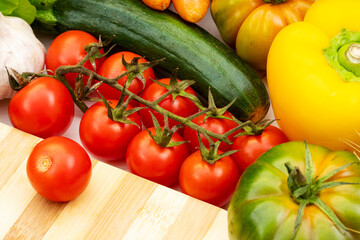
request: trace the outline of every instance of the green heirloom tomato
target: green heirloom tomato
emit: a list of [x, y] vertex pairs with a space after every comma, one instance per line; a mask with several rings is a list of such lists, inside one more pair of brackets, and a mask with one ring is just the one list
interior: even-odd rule
[[264, 239], [335, 239], [360, 239], [360, 184], [360, 163], [355, 154], [345, 151], [333, 151], [321, 146], [301, 143], [293, 141], [275, 146], [260, 157], [245, 171], [239, 182], [228, 209], [228, 218], [230, 239], [249, 239], [253, 240]]

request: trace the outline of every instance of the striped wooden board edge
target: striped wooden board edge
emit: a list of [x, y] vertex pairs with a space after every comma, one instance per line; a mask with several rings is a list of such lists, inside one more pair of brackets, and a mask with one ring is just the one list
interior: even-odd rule
[[227, 212], [222, 209], [192, 198], [177, 191], [154, 183], [104, 163], [93, 160], [93, 173], [91, 181], [85, 192], [76, 199], [67, 203], [57, 203], [49, 201], [37, 194], [30, 185], [26, 175], [26, 160], [32, 149], [41, 139], [0, 123], [0, 239], [139, 239], [228, 239], [227, 224]]

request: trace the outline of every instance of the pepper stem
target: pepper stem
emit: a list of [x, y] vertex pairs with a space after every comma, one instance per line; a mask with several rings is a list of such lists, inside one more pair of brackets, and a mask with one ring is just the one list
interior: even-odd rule
[[360, 44], [358, 43], [349, 43], [344, 45], [340, 48], [338, 52], [339, 56], [339, 62], [342, 67], [348, 71], [352, 73], [357, 77], [360, 77]]
[[360, 44], [358, 43], [354, 43], [349, 46], [346, 56], [348, 57], [349, 61], [355, 64], [359, 64], [360, 62]]
[[328, 47], [329, 48], [324, 49], [324, 55], [328, 62], [330, 66], [336, 70], [344, 81], [355, 82], [360, 82], [360, 31], [351, 31], [343, 29], [339, 34], [332, 38]]

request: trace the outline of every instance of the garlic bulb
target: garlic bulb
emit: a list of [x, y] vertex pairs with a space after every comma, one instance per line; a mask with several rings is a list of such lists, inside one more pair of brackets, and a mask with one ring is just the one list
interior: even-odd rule
[[10, 88], [6, 67], [10, 70], [11, 67], [19, 73], [26, 72], [38, 72], [44, 69], [45, 61], [45, 56], [46, 50], [43, 44], [35, 36], [29, 24], [20, 18], [8, 16], [3, 16], [0, 11], [0, 99], [11, 98], [15, 92]]

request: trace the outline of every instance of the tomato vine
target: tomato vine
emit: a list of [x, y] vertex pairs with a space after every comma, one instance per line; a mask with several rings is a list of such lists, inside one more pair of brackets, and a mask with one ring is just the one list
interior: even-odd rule
[[[123, 62], [127, 69], [127, 71], [114, 78], [110, 79], [102, 76], [82, 65], [89, 60], [93, 63], [95, 59], [102, 57], [108, 53], [102, 54], [98, 52], [109, 43], [103, 43], [100, 38], [99, 43], [92, 43], [86, 46], [87, 55], [75, 65], [58, 67], [53, 75], [28, 73], [23, 73], [23, 76], [28, 77], [44, 77], [42, 76], [52, 77], [62, 82], [70, 92], [74, 102], [81, 111], [85, 113], [88, 107], [83, 100], [91, 100], [88, 96], [99, 87], [100, 84], [106, 84], [125, 94], [129, 98], [134, 100], [148, 107], [161, 114], [195, 130], [200, 133], [229, 144], [232, 143], [228, 137], [248, 125], [253, 124], [250, 120], [245, 122], [244, 123], [234, 119], [238, 125], [238, 126], [223, 134], [218, 134], [195, 124], [191, 120], [203, 114], [216, 111], [216, 107], [214, 104], [210, 104], [207, 108], [202, 105], [199, 99], [192, 95], [185, 92], [185, 89], [195, 83], [195, 81], [189, 80], [184, 80], [172, 85], [164, 95], [159, 100], [153, 101], [149, 101], [130, 91], [126, 87], [131, 80], [137, 77], [141, 79], [143, 71], [156, 65], [165, 60], [165, 58], [143, 63], [138, 63], [136, 57], [131, 63], [127, 63], [123, 58]], [[200, 111], [188, 117], [182, 117], [167, 110], [158, 105], [159, 102], [166, 97], [174, 93], [181, 94], [191, 100], [199, 107]], [[73, 89], [64, 76], [68, 73], [77, 73], [79, 74], [76, 80], [75, 89]], [[123, 77], [128, 75], [127, 83], [123, 86], [118, 83], [116, 80]], [[229, 108], [236, 99], [235, 99], [230, 103], [221, 109], [222, 112]], [[88, 76], [88, 82], [85, 86], [82, 80], [82, 76]], [[209, 90], [209, 103], [214, 101]], [[95, 78], [99, 82], [93, 85], [90, 85]]]

